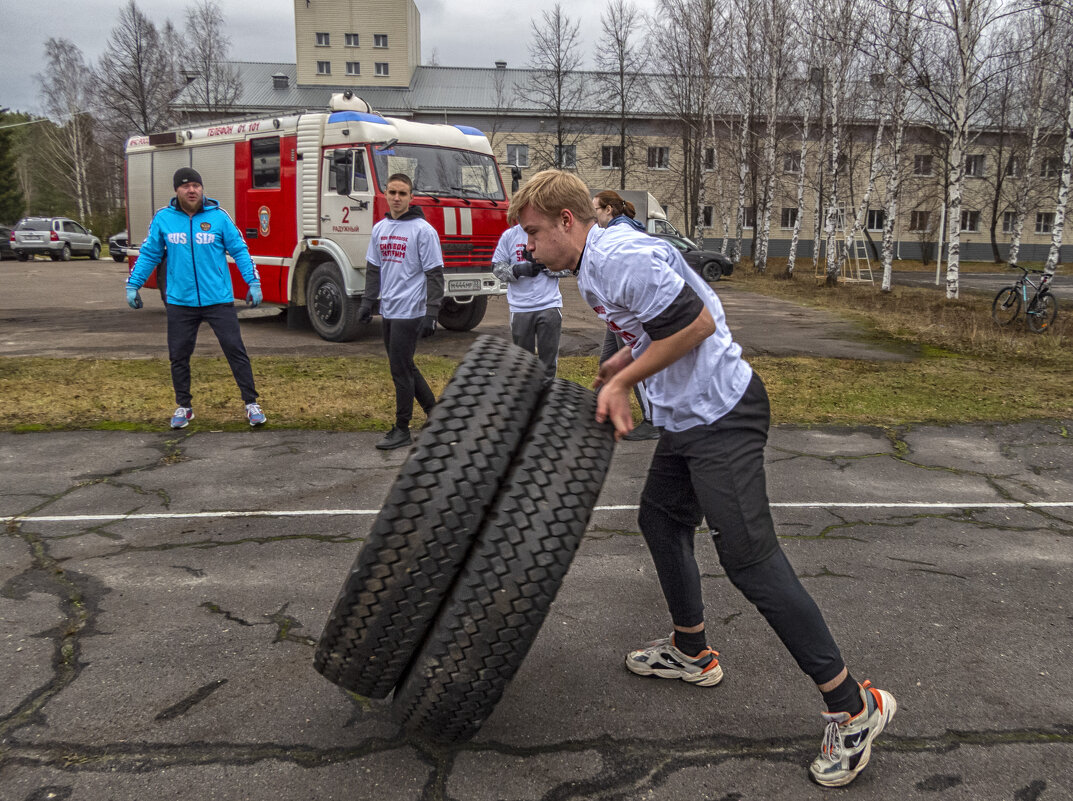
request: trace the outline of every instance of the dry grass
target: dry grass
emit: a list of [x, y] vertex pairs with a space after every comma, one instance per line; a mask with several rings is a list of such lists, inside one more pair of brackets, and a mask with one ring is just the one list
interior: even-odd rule
[[[1073, 309], [1060, 308], [1054, 329], [1042, 336], [1029, 333], [1021, 325], [999, 329], [990, 319], [991, 296], [966, 293], [957, 301], [946, 301], [941, 290], [898, 286], [886, 294], [874, 286], [843, 284], [831, 288], [816, 282], [806, 262], [792, 281], [781, 277], [786, 264], [774, 259], [765, 275], [757, 275], [748, 264], [739, 265], [732, 280], [735, 287], [826, 309], [864, 324], [879, 341], [893, 341], [920, 355], [911, 362], [898, 363], [808, 358], [758, 358], [751, 361], [767, 383], [776, 424], [894, 425], [1073, 418]], [[0, 359], [0, 431], [84, 429], [161, 430], [174, 405], [166, 360]], [[394, 421], [394, 394], [385, 358], [299, 358], [263, 357], [253, 360], [259, 389], [271, 427], [340, 430], [384, 430]], [[244, 430], [247, 426], [234, 383], [222, 357], [192, 360], [196, 418], [191, 430]], [[418, 355], [417, 363], [437, 394], [443, 390], [456, 365], [448, 359]], [[562, 357], [558, 375], [588, 386], [596, 370], [596, 357]], [[424, 422], [418, 410], [413, 423]]]

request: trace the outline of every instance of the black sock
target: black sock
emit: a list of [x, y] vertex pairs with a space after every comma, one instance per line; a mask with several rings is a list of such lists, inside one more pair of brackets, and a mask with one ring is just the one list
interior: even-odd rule
[[859, 685], [847, 671], [847, 677], [839, 686], [827, 692], [821, 692], [824, 701], [830, 713], [845, 712], [849, 713], [851, 717], [856, 715], [862, 710], [864, 705]]
[[673, 640], [673, 644], [684, 654], [691, 657], [695, 657], [707, 648], [705, 633], [703, 629], [701, 631], [693, 633], [684, 632], [679, 630], [675, 630]]

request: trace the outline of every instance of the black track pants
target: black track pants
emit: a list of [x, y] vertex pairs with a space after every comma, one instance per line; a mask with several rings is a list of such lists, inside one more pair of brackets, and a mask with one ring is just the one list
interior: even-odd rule
[[251, 364], [242, 340], [238, 318], [233, 304], [219, 304], [201, 307], [166, 304], [167, 337], [176, 405], [187, 407], [192, 405], [190, 369], [190, 358], [195, 348], [199, 325], [207, 321], [216, 336], [228, 362], [245, 404], [255, 402], [258, 397], [255, 387]]
[[767, 394], [762, 381], [755, 374], [745, 394], [733, 410], [715, 423], [681, 432], [664, 431], [655, 451], [641, 500], [639, 523], [652, 556], [674, 625], [686, 628], [702, 624], [704, 607], [698, 566], [694, 554], [695, 527], [706, 517], [722, 564], [731, 582], [760, 611], [806, 674], [819, 685], [835, 678], [845, 665], [817, 605], [798, 579], [777, 541], [766, 492], [764, 453], [770, 416]]
[[411, 319], [383, 319], [383, 336], [396, 396], [396, 426], [407, 429], [412, 418], [414, 398], [427, 413], [435, 405], [435, 396], [413, 361], [423, 317]]

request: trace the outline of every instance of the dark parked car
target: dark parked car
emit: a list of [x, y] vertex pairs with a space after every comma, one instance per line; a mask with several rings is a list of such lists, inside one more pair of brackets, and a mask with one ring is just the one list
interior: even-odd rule
[[701, 275], [705, 281], [717, 281], [726, 276], [730, 276], [733, 272], [733, 264], [728, 257], [718, 252], [700, 249], [696, 243], [686, 237], [666, 234], [649, 234], [655, 237], [666, 241], [681, 252], [686, 262]]
[[109, 252], [114, 261], [119, 262], [125, 261], [129, 249], [128, 234], [125, 230], [114, 235], [108, 239]]
[[0, 260], [7, 258], [16, 258], [13, 250], [11, 241], [12, 233], [12, 228], [8, 226], [0, 226]]
[[39, 253], [49, 255], [52, 260], [68, 261], [73, 255], [83, 255], [95, 261], [99, 256], [101, 249], [100, 240], [76, 221], [62, 217], [25, 217], [14, 228], [14, 240], [11, 244], [18, 259], [25, 261]]

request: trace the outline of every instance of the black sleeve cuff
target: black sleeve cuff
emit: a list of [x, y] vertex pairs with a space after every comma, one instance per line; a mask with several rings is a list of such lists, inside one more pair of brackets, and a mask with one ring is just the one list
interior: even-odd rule
[[703, 302], [692, 288], [686, 283], [678, 295], [667, 308], [656, 317], [641, 325], [653, 341], [667, 338], [689, 326], [702, 312], [704, 308]]

